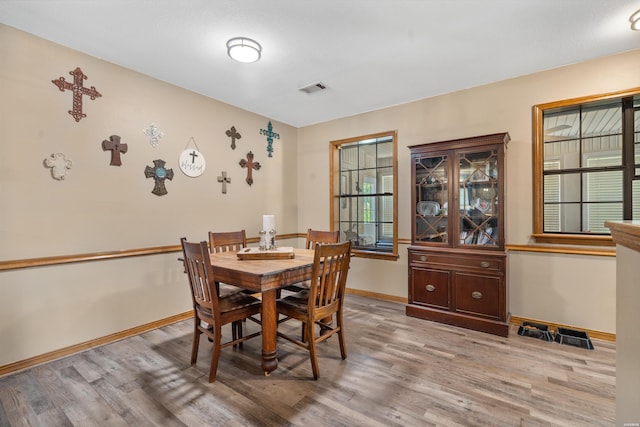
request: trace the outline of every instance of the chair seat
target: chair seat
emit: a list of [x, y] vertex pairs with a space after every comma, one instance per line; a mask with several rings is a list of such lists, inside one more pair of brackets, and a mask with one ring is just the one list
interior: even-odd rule
[[219, 288], [219, 296], [224, 298], [225, 297], [232, 294], [239, 293], [245, 293], [244, 290], [235, 286], [226, 284], [224, 283], [220, 283], [218, 284]]
[[287, 296], [277, 300], [278, 307], [283, 309], [288, 308], [292, 308], [303, 311], [307, 310], [308, 304], [309, 290], [303, 290], [303, 291]]
[[220, 298], [219, 303], [221, 313], [223, 313], [253, 306], [257, 306], [259, 308], [261, 304], [261, 300], [250, 295], [248, 295], [242, 292], [238, 292], [229, 294]]
[[[219, 297], [219, 306], [221, 315], [230, 312], [254, 306], [259, 310], [261, 302], [259, 299], [241, 292], [236, 292]], [[208, 308], [201, 306], [197, 308], [203, 317], [211, 317], [212, 315], [211, 311]]]
[[306, 290], [308, 291], [310, 286], [309, 280], [304, 282], [300, 282], [286, 287], [283, 289], [292, 292], [298, 292]]

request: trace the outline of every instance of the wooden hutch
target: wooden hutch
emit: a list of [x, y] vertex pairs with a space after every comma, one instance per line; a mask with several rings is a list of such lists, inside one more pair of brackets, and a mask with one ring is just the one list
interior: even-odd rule
[[510, 139], [508, 133], [494, 134], [411, 146], [412, 212], [412, 243], [408, 250], [408, 296], [407, 315], [440, 322], [508, 337], [509, 323], [507, 284], [507, 258], [505, 250], [505, 157], [507, 144]]

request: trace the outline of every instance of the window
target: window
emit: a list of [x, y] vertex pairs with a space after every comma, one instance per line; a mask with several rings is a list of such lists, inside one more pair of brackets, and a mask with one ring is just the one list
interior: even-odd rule
[[397, 259], [397, 132], [391, 131], [382, 133], [335, 141], [331, 141], [331, 218], [332, 230], [339, 230], [341, 241], [352, 240], [354, 254], [365, 257]]
[[613, 245], [609, 229], [603, 225], [605, 221], [640, 219], [640, 88], [630, 91], [570, 100], [534, 106], [534, 237], [537, 242], [600, 245]]

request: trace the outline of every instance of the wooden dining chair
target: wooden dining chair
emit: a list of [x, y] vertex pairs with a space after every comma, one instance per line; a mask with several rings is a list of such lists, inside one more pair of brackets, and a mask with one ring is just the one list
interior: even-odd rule
[[[333, 243], [339, 243], [339, 231], [328, 231], [314, 230], [310, 228], [307, 231], [305, 248], [313, 250], [318, 244]], [[299, 292], [306, 289], [309, 289], [309, 282], [305, 281], [285, 287], [284, 289], [291, 292]]]
[[[278, 331], [278, 336], [309, 350], [314, 379], [319, 379], [319, 372], [316, 345], [335, 334], [338, 334], [341, 356], [344, 361], [347, 356], [344, 334], [343, 313], [343, 306], [346, 283], [350, 261], [351, 241], [316, 245], [309, 290], [300, 292], [307, 297], [303, 298], [298, 294], [284, 297], [277, 301], [277, 312], [285, 316], [278, 324], [294, 319], [302, 322], [305, 332], [301, 340], [291, 335]], [[315, 334], [316, 325], [320, 326], [320, 333]], [[335, 327], [332, 321], [335, 314]]]
[[[247, 247], [246, 237], [246, 233], [244, 229], [239, 231], [223, 232], [215, 232], [209, 231], [208, 235], [209, 239], [209, 249], [210, 253], [229, 252], [236, 252], [246, 247]], [[216, 282], [216, 289], [224, 294], [228, 293], [241, 291], [248, 294], [256, 293], [249, 290], [240, 289], [232, 285], [218, 282]]]
[[339, 231], [328, 231], [314, 230], [310, 228], [307, 230], [306, 243], [306, 249], [315, 249], [315, 246], [320, 243], [339, 243]]
[[[262, 332], [256, 332], [244, 337], [242, 320], [251, 319], [258, 323], [260, 321], [252, 317], [260, 312], [262, 302], [255, 297], [238, 292], [219, 297], [215, 287], [213, 274], [206, 242], [194, 243], [187, 242], [186, 238], [182, 238], [181, 243], [183, 251], [184, 263], [189, 282], [194, 311], [194, 331], [191, 358], [191, 365], [196, 364], [201, 333], [205, 334], [213, 344], [213, 352], [209, 376], [209, 382], [215, 381], [221, 348], [239, 344], [251, 338], [259, 336]], [[232, 340], [222, 344], [221, 335], [222, 327], [230, 322], [232, 326]]]
[[226, 252], [236, 252], [246, 247], [247, 246], [245, 229], [239, 231], [223, 232], [209, 232], [209, 249], [211, 253]]

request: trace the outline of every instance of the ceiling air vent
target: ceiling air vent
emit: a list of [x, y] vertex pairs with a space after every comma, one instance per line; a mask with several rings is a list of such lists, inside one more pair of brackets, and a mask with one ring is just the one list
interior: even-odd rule
[[319, 82], [303, 87], [299, 89], [301, 91], [309, 94], [321, 91], [322, 90], [326, 89], [326, 86], [322, 82]]

